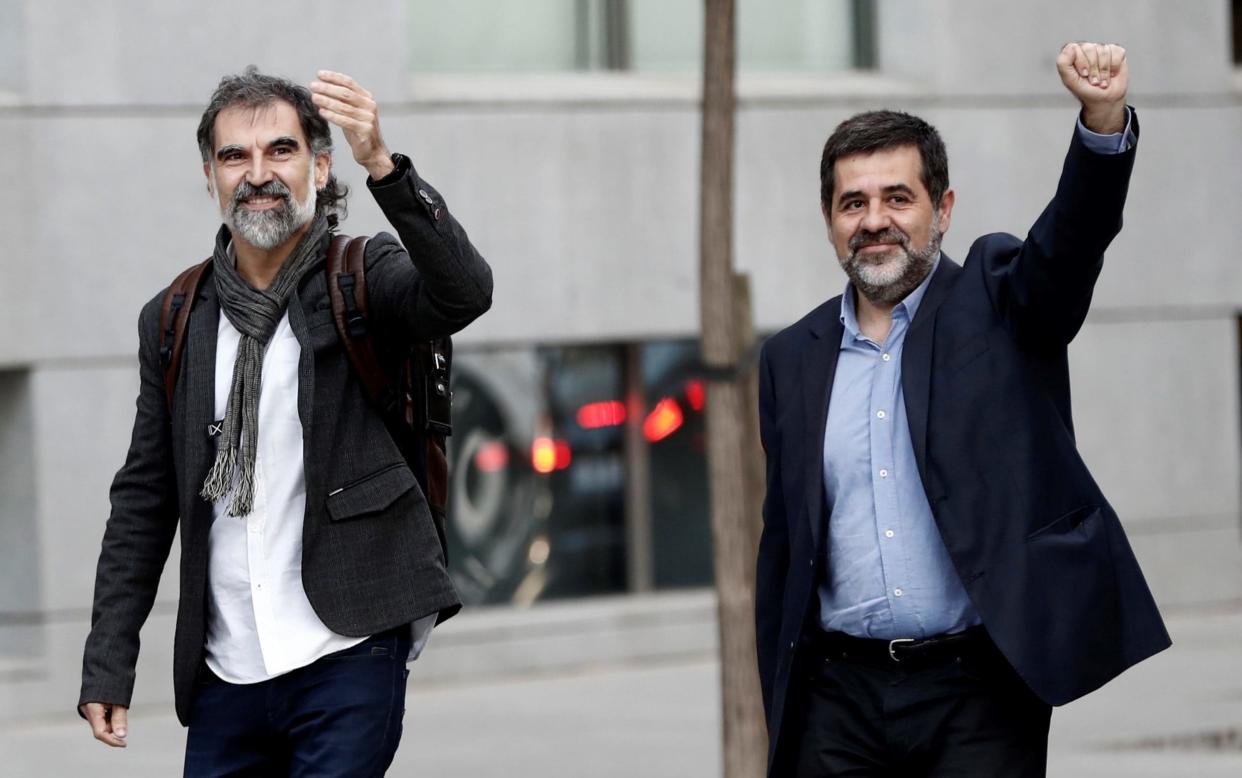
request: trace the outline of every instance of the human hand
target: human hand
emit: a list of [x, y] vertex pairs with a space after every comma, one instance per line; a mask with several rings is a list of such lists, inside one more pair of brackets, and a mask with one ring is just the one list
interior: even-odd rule
[[320, 80], [311, 82], [312, 99], [324, 119], [341, 128], [351, 148], [355, 161], [366, 168], [372, 179], [379, 180], [394, 169], [390, 154], [382, 138], [379, 125], [377, 106], [371, 94], [348, 75], [321, 69], [317, 74]]
[[1057, 58], [1057, 69], [1063, 83], [1082, 105], [1083, 121], [1087, 128], [1101, 134], [1119, 133], [1125, 129], [1125, 100], [1128, 87], [1128, 67], [1125, 49], [1119, 45], [1084, 42], [1071, 42], [1064, 45]]
[[128, 733], [127, 722], [127, 715], [128, 707], [106, 703], [90, 702], [82, 705], [80, 710], [86, 718], [91, 727], [95, 738], [112, 747], [126, 747], [126, 738]]

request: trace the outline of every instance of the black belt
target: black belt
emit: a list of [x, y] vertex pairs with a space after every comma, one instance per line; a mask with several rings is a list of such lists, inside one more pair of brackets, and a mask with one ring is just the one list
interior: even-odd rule
[[814, 651], [826, 658], [854, 660], [903, 668], [923, 667], [955, 661], [965, 656], [987, 651], [996, 651], [983, 626], [975, 626], [961, 632], [918, 639], [899, 639], [891, 640], [860, 638], [837, 632], [817, 632], [810, 637]]

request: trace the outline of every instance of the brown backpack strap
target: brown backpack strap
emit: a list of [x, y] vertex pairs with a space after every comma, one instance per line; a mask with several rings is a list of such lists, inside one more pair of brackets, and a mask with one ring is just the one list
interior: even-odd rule
[[365, 248], [369, 238], [337, 235], [331, 241], [328, 256], [328, 285], [334, 320], [341, 342], [349, 360], [371, 401], [386, 414], [395, 413], [400, 398], [391, 381], [382, 368], [369, 329], [365, 272]]
[[161, 310], [159, 341], [167, 404], [171, 412], [182, 354], [184, 350], [186, 329], [190, 313], [198, 294], [198, 290], [205, 271], [214, 260], [210, 257], [204, 261], [188, 268], [178, 275], [165, 293]]
[[[337, 235], [330, 243], [328, 258], [328, 285], [334, 320], [342, 345], [355, 372], [370, 399], [390, 423], [397, 422], [408, 431], [422, 449], [413, 455], [422, 458], [426, 474], [423, 486], [447, 563], [447, 542], [444, 524], [448, 497], [448, 468], [445, 437], [451, 433], [449, 376], [451, 356], [451, 342], [448, 338], [416, 343], [402, 366], [401, 382], [397, 385], [381, 367], [369, 329], [365, 269], [365, 237], [350, 238]], [[415, 394], [422, 392], [424, 407], [418, 414]]]

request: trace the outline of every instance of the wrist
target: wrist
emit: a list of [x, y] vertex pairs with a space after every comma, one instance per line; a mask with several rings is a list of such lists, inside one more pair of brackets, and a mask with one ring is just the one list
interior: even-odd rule
[[377, 155], [365, 164], [364, 166], [372, 180], [377, 181], [382, 179], [393, 172], [396, 167], [391, 154], [385, 150], [382, 155]]
[[1117, 134], [1125, 131], [1126, 121], [1126, 105], [1124, 101], [1101, 105], [1083, 106], [1081, 116], [1084, 126], [1090, 131], [1103, 135]]

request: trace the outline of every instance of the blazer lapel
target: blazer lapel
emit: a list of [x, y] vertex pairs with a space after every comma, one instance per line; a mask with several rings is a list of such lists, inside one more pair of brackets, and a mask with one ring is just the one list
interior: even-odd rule
[[209, 436], [209, 424], [214, 421], [216, 349], [220, 311], [214, 283], [209, 275], [200, 287], [199, 296], [189, 318], [183, 364], [176, 400], [179, 406], [176, 412], [181, 421], [182, 449], [184, 456], [184, 487], [191, 495], [195, 518], [204, 519], [197, 524], [205, 527], [210, 525], [212, 513], [207, 502], [198, 497], [199, 490], [214, 460], [218, 438]]
[[843, 330], [840, 320], [841, 300], [837, 297], [822, 309], [822, 314], [810, 324], [810, 340], [802, 356], [801, 374], [804, 399], [804, 427], [807, 436], [804, 449], [807, 453], [806, 490], [805, 501], [814, 549], [820, 548], [825, 513], [823, 475], [823, 447], [828, 409]]
[[942, 255], [940, 265], [929, 285], [905, 339], [902, 358], [902, 385], [911, 439], [920, 475], [926, 480], [926, 447], [928, 420], [931, 365], [937, 311], [960, 274], [962, 269], [946, 255]]
[[[307, 310], [313, 310], [315, 297], [308, 294], [309, 299], [303, 299], [307, 287], [305, 283], [300, 290], [290, 297], [287, 307], [290, 327], [300, 347], [298, 379], [298, 413], [305, 432], [312, 428], [314, 405], [314, 349], [309, 334], [307, 320]], [[322, 268], [317, 267], [309, 272], [323, 274]]]

